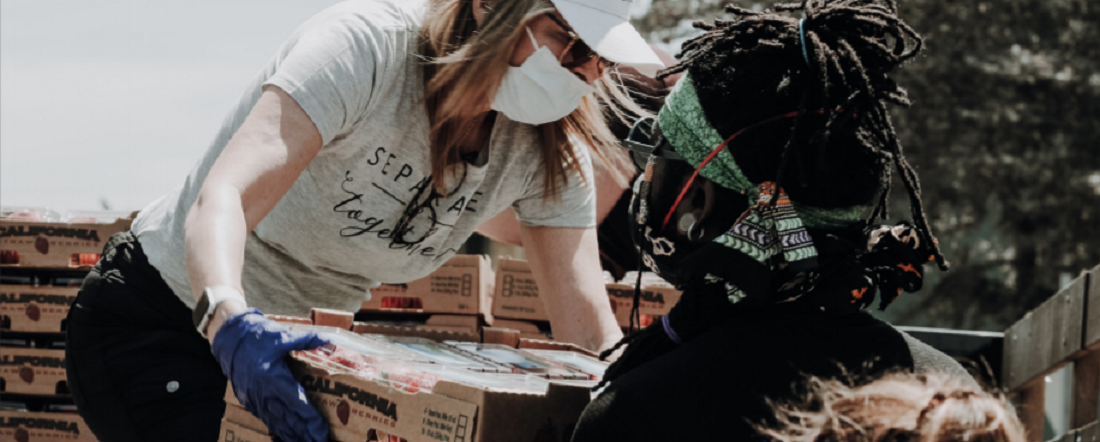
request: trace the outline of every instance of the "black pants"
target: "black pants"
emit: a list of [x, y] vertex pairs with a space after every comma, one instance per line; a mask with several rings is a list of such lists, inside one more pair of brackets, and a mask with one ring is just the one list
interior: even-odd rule
[[175, 441], [216, 441], [225, 407], [223, 396], [228, 382], [211, 353], [209, 344], [192, 326], [190, 309], [180, 301], [148, 261], [135, 237], [129, 231], [114, 235], [108, 242], [101, 260], [88, 275], [69, 313], [66, 352], [68, 381], [80, 414], [101, 442], [150, 440]]

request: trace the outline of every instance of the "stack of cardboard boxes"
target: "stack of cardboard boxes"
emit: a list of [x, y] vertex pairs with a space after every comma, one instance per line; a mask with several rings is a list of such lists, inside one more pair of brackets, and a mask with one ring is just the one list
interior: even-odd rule
[[67, 314], [85, 276], [98, 259], [104, 245], [111, 235], [129, 228], [133, 214], [125, 215], [103, 213], [95, 214], [86, 213], [64, 216], [45, 209], [5, 212], [0, 220], [0, 333], [0, 395], [0, 439], [21, 441], [32, 440], [95, 441], [94, 437], [77, 414], [67, 384], [64, 346]]
[[[290, 363], [291, 370], [305, 389], [307, 394], [331, 428], [331, 439], [337, 441], [434, 442], [441, 441], [474, 442], [536, 440], [567, 440], [581, 413], [590, 400], [592, 383], [551, 382], [544, 391], [505, 391], [463, 383], [440, 380], [429, 389], [412, 392], [399, 388], [387, 381], [373, 380], [321, 363], [296, 353]], [[272, 437], [264, 424], [240, 405], [229, 386], [225, 398], [227, 406], [219, 441], [270, 442]], [[504, 345], [521, 349], [549, 350], [593, 355], [574, 346], [549, 342], [520, 339], [513, 330], [486, 334], [486, 343]], [[314, 309], [309, 318], [273, 317], [284, 322], [313, 324], [345, 330], [361, 329], [363, 323], [353, 322], [350, 314], [330, 310]], [[406, 337], [406, 332], [395, 327], [385, 330]]]
[[[534, 331], [549, 329], [549, 321], [538, 286], [526, 261], [505, 258], [500, 260], [497, 271], [492, 313], [497, 319], [496, 327], [516, 329], [525, 334]], [[644, 327], [668, 313], [679, 300], [682, 293], [651, 273], [644, 273], [639, 301], [640, 326]], [[637, 273], [628, 272], [621, 282], [607, 281], [606, 287], [611, 305], [619, 326], [625, 329], [629, 327]]]
[[[467, 383], [440, 380], [431, 388], [412, 393], [380, 380], [372, 380], [296, 354], [290, 367], [332, 430], [332, 439], [339, 441], [434, 442], [439, 440], [464, 441], [565, 440], [590, 399], [590, 384], [577, 381], [553, 381], [541, 392], [502, 391]], [[548, 340], [548, 317], [530, 269], [525, 261], [502, 258], [495, 273], [487, 256], [459, 255], [423, 279], [400, 285], [384, 285], [371, 291], [372, 297], [357, 314], [315, 308], [308, 318], [272, 316], [277, 321], [330, 327], [362, 334], [425, 338], [435, 341], [478, 342], [534, 351], [548, 350], [595, 357], [593, 353], [572, 345]], [[226, 394], [227, 410], [223, 420], [221, 440], [260, 442], [273, 440], [263, 423], [239, 405], [230, 386]], [[640, 298], [642, 318], [660, 318], [678, 301], [680, 293], [646, 276]], [[621, 326], [627, 327], [634, 293], [634, 280], [608, 284], [609, 301]]]
[[456, 255], [428, 276], [405, 284], [385, 284], [371, 290], [371, 299], [362, 303], [361, 309], [357, 316], [357, 332], [420, 337], [437, 340], [480, 342], [482, 326], [493, 326], [493, 317], [491, 313], [493, 274], [489, 257], [482, 255]]
[[[494, 273], [487, 255], [457, 255], [427, 277], [404, 284], [386, 284], [371, 290], [372, 298], [362, 303], [361, 310], [356, 316], [358, 332], [422, 337], [431, 339], [479, 342], [486, 327], [516, 331], [521, 338], [536, 339], [553, 339], [548, 315], [532, 272], [527, 261], [501, 257]], [[646, 273], [643, 277], [639, 306], [640, 326], [644, 327], [668, 313], [680, 298], [680, 292], [652, 274]], [[606, 280], [609, 302], [619, 325], [625, 329], [629, 327], [635, 289], [635, 272], [631, 272], [621, 281]]]
[[494, 327], [517, 330], [522, 338], [547, 339], [546, 334], [550, 331], [548, 314], [542, 301], [539, 297], [539, 289], [527, 261], [506, 258], [501, 258], [498, 263], [493, 300], [492, 312], [496, 320]]

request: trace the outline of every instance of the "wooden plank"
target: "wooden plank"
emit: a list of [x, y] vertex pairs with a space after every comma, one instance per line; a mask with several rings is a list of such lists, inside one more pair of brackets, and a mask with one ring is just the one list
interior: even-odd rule
[[1011, 390], [1054, 371], [1067, 363], [1082, 347], [1085, 299], [1088, 277], [1082, 276], [1034, 310], [1030, 312], [1005, 332], [1005, 362], [1003, 379], [1006, 387]]
[[1046, 442], [1076, 442], [1077, 432], [1072, 429], [1065, 434], [1060, 437], [1057, 437]]
[[1045, 391], [1045, 383], [1044, 379], [1040, 378], [1018, 388], [1015, 402], [1017, 406], [1017, 412], [1026, 433], [1026, 440], [1029, 442], [1043, 442]]
[[982, 372], [987, 371], [983, 364], [988, 364], [989, 376], [995, 379], [997, 385], [1003, 385], [1004, 353], [1004, 332], [995, 332], [960, 330], [906, 326], [895, 326], [900, 330], [938, 350], [954, 358], [972, 361], [981, 364]]
[[1095, 422], [1085, 427], [1076, 429], [1077, 437], [1077, 442], [1100, 442], [1100, 422]]
[[1089, 286], [1086, 301], [1086, 313], [1084, 337], [1084, 348], [1091, 348], [1100, 350], [1100, 266], [1091, 270], [1087, 276], [1089, 280]]
[[1100, 350], [1094, 350], [1074, 362], [1074, 378], [1073, 382], [1074, 390], [1073, 407], [1071, 417], [1071, 428], [1083, 427], [1097, 420], [1100, 415]]

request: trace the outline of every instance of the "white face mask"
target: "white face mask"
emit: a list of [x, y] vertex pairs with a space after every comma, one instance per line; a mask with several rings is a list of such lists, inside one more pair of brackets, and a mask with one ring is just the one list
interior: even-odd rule
[[491, 105], [492, 109], [501, 112], [512, 120], [534, 125], [543, 124], [559, 120], [570, 114], [579, 107], [582, 98], [594, 92], [595, 88], [579, 78], [562, 66], [547, 46], [540, 47], [528, 27], [527, 32], [537, 50], [519, 67], [510, 67], [503, 80]]

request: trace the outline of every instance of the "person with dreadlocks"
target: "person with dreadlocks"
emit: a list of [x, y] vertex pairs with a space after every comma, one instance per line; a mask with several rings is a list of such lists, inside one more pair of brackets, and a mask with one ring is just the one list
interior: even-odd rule
[[[941, 372], [966, 384], [974, 382], [957, 362], [865, 312], [877, 296], [882, 310], [902, 293], [920, 290], [925, 264], [933, 261], [944, 271], [948, 266], [924, 214], [918, 177], [905, 157], [890, 120], [886, 104], [910, 105], [908, 95], [887, 75], [922, 50], [922, 38], [899, 18], [894, 0], [807, 0], [799, 4], [778, 4], [775, 12], [728, 7], [735, 19], [694, 25], [706, 32], [683, 45], [680, 64], [660, 72], [659, 77], [683, 73], [655, 118], [638, 120], [624, 143], [643, 175], [636, 181], [631, 206], [634, 239], [642, 264], [682, 290], [684, 295], [668, 315], [602, 353], [603, 358], [623, 349], [597, 388], [607, 387], [585, 410], [574, 432], [572, 441], [742, 440], [760, 437], [750, 423], [775, 419], [768, 403], [798, 392], [791, 388], [807, 375], [828, 379], [857, 374], [868, 379], [890, 371]], [[891, 225], [876, 224], [885, 219], [893, 170], [900, 174], [910, 200], [912, 221]], [[801, 20], [785, 14], [801, 9]]]

